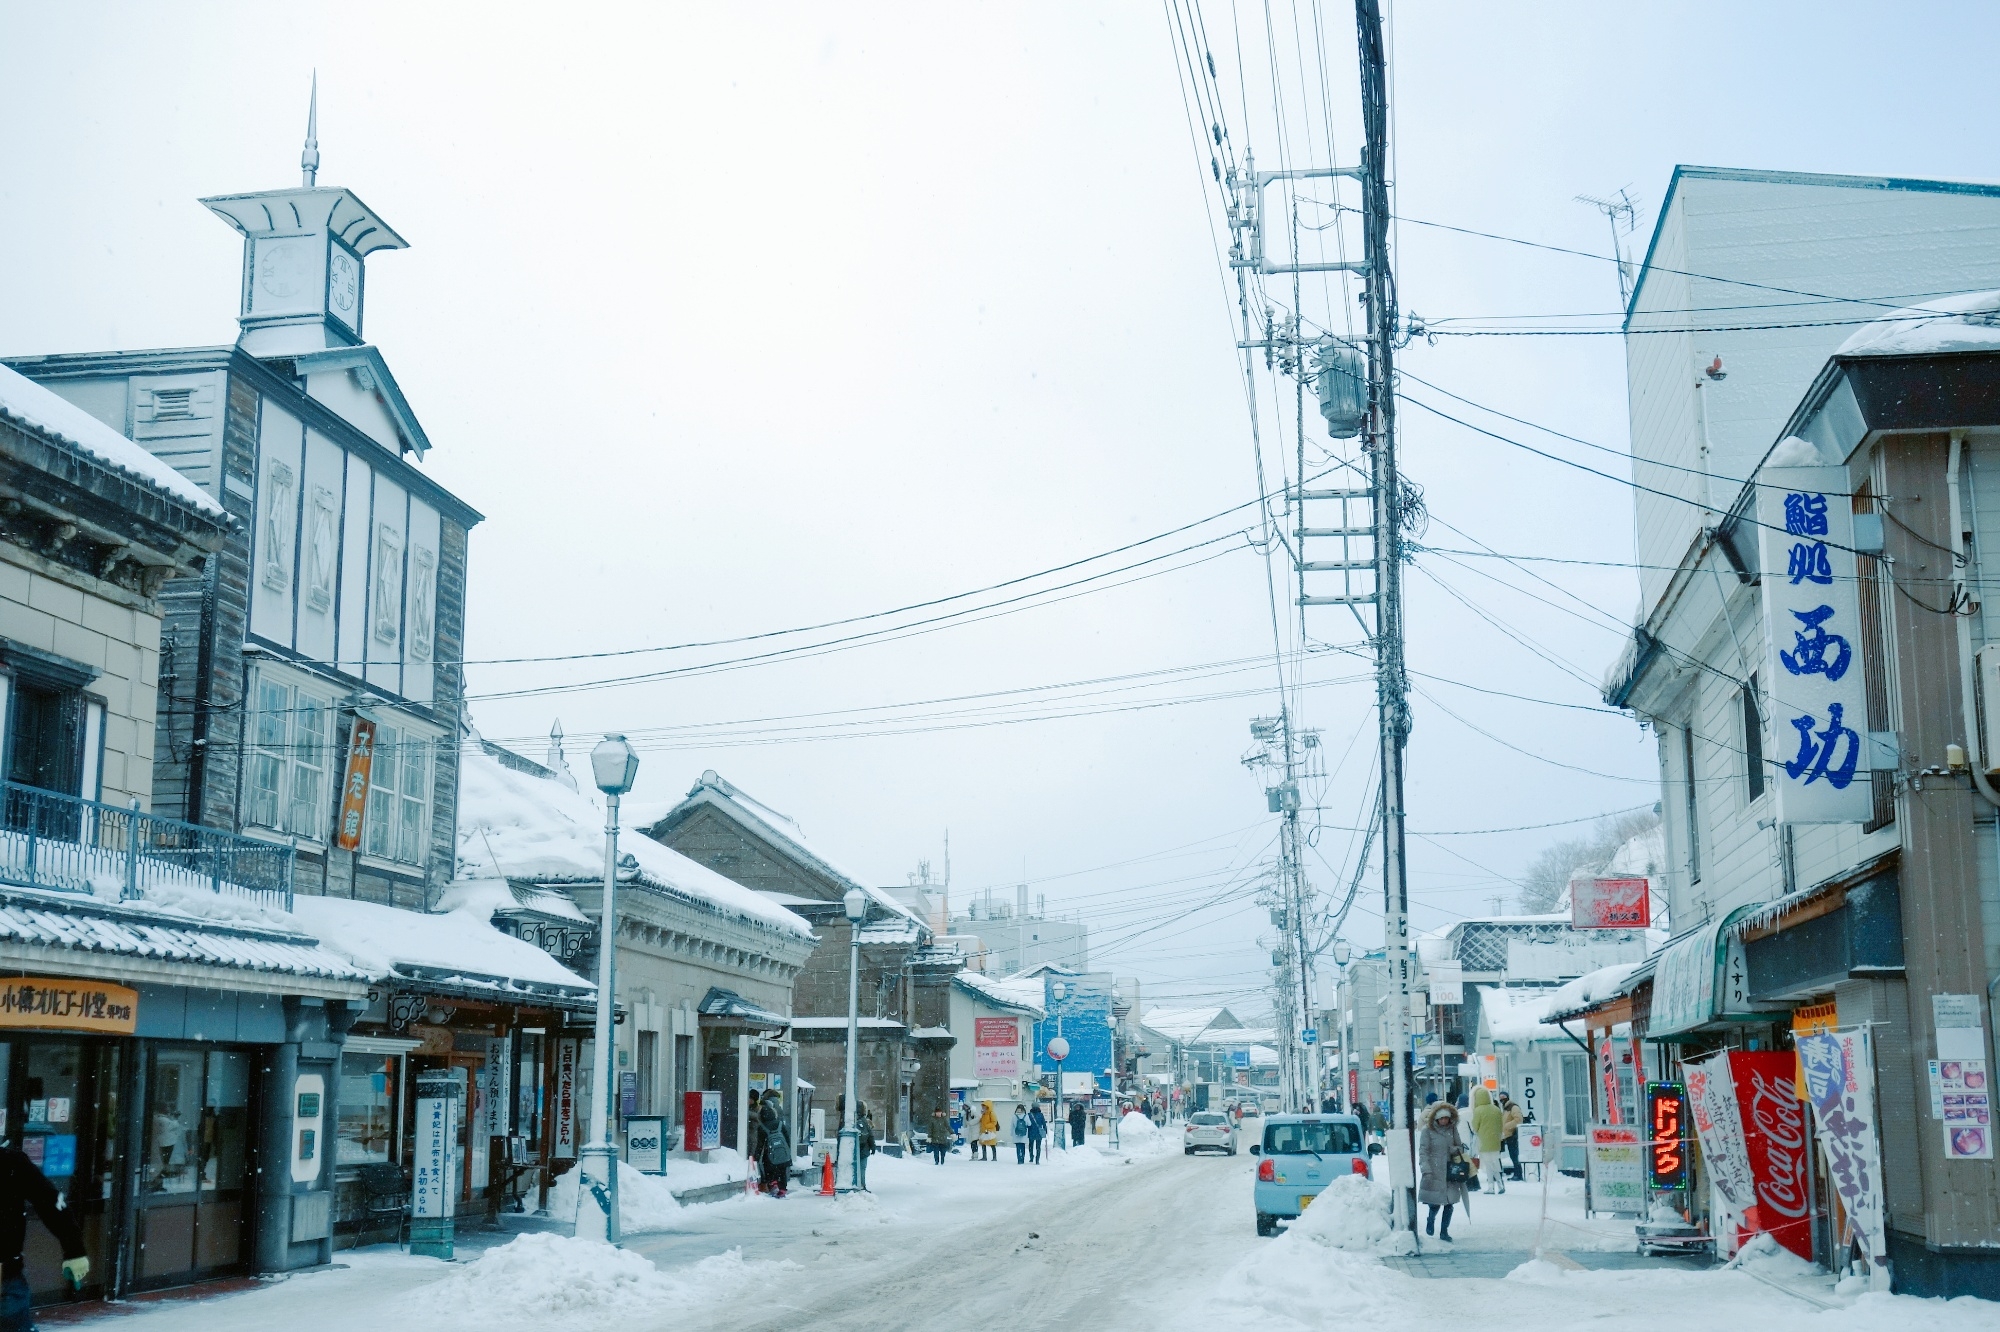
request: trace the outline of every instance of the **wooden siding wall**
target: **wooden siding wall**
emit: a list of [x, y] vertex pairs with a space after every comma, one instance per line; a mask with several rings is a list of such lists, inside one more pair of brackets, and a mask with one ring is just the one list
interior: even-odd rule
[[[1939, 667], [1959, 659], [1955, 618], [1924, 608], [1949, 605], [1954, 574], [1950, 556], [1939, 549], [1950, 544], [1945, 472], [1949, 438], [1942, 433], [1897, 437], [1882, 445], [1881, 495], [1895, 522], [1886, 524], [1886, 545], [1900, 593], [1891, 600], [1891, 625], [1901, 670], [1898, 685], [1904, 772], [1911, 773], [1942, 764], [1946, 745], [1960, 742], [1964, 733], [1958, 670]], [[1928, 1088], [1927, 1060], [1937, 1056], [1930, 996], [1938, 993], [1983, 994], [1986, 980], [1973, 822], [1977, 797], [1964, 778], [1932, 777], [1906, 780], [1897, 807], [1905, 845], [1901, 885], [1912, 1042], [1909, 1054], [1913, 1084]], [[1948, 1161], [1927, 1105], [1906, 1106], [1928, 1131], [1918, 1133], [1927, 1208], [1925, 1240], [1940, 1245], [1990, 1244], [2000, 1231], [2000, 1167], [1992, 1160]]]

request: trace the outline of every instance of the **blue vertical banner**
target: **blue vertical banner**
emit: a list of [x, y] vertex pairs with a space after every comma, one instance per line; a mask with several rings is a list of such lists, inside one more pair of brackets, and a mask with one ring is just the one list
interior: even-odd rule
[[1757, 477], [1766, 657], [1762, 681], [1767, 776], [1775, 792], [1774, 816], [1781, 824], [1866, 822], [1872, 808], [1867, 714], [1850, 480], [1844, 466], [1762, 468]]

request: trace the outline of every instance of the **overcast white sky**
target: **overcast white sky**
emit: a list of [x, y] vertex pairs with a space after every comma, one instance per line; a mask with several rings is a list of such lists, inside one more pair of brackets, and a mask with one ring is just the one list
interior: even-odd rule
[[[630, 7], [133, 5], [0, 5], [0, 355], [231, 341], [241, 242], [195, 198], [294, 183], [310, 72], [320, 72], [322, 183], [352, 187], [413, 244], [370, 260], [367, 322], [435, 443], [427, 469], [488, 516], [473, 534], [467, 655], [475, 661], [674, 645], [808, 625], [983, 587], [1172, 530], [1255, 496], [1247, 413], [1165, 18], [1159, 5]], [[1272, 634], [1260, 560], [1236, 542], [1153, 563], [1057, 604], [801, 661], [550, 696], [475, 699], [481, 730], [537, 749], [554, 717], [581, 743], [613, 727], [645, 738], [638, 797], [665, 804], [710, 766], [787, 813], [861, 876], [896, 883], [951, 836], [954, 898], [1019, 882], [1093, 918], [1102, 964], [1141, 977], [1153, 997], [1260, 1003], [1262, 915], [1239, 876], [1276, 832], [1239, 760], [1271, 695], [1138, 705], [1266, 687]], [[2000, 18], [1988, 5], [1517, 6], [1394, 5], [1398, 208], [1404, 216], [1604, 253], [1609, 228], [1574, 195], [1632, 189], [1645, 234], [1675, 162], [1977, 179], [2000, 177], [1979, 99], [1994, 65]], [[1585, 708], [1634, 608], [1628, 491], [1411, 412], [1405, 462], [1433, 509], [1429, 543], [1609, 562], [1615, 567], [1536, 566], [1587, 606], [1494, 561], [1427, 557], [1410, 579], [1413, 668], [1438, 677]], [[1409, 802], [1415, 830], [1486, 829], [1567, 819], [1654, 801], [1650, 740], [1626, 719], [1419, 682], [1486, 738], [1417, 697]], [[1622, 348], [1615, 337], [1443, 339], [1405, 352], [1405, 369], [1449, 390], [1617, 449], [1626, 439]], [[1614, 311], [1611, 265], [1404, 224], [1397, 241], [1404, 307], [1429, 318]], [[1353, 15], [1344, 4], [1273, 0], [1268, 11], [1295, 165], [1327, 154], [1305, 140], [1300, 78], [1354, 160]], [[1314, 687], [1302, 707], [1342, 767], [1314, 786], [1317, 886], [1334, 890], [1368, 781], [1369, 685]], [[1412, 841], [1418, 927], [1486, 911], [1554, 830]], [[1263, 4], [1205, 4], [1236, 148], [1279, 159]], [[658, 731], [1092, 680], [1228, 661], [1238, 668], [989, 700], [1004, 712], [938, 717], [965, 704], [865, 715], [857, 737], [761, 727]], [[708, 662], [802, 639], [587, 662], [472, 666], [475, 696]], [[1242, 514], [1032, 587], [1117, 568], [1242, 526]], [[1534, 654], [1449, 598], [1434, 573], [1569, 669]], [[1348, 933], [1365, 947], [1381, 940], [1372, 871]], [[1350, 657], [1310, 665], [1310, 681], [1359, 676]], [[1329, 610], [1314, 637], [1354, 640]]]

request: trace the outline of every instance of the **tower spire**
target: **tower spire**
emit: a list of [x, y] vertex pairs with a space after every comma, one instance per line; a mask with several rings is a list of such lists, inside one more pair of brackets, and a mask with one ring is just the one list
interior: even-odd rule
[[316, 68], [313, 72], [307, 131], [301, 159], [302, 183], [305, 188], [315, 188], [316, 176], [320, 161], [317, 139], [317, 84]]

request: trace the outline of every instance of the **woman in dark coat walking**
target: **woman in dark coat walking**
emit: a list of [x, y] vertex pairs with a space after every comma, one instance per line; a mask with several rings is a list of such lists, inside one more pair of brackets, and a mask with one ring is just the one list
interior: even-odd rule
[[776, 1092], [766, 1092], [760, 1104], [758, 1120], [762, 1133], [762, 1191], [780, 1197], [787, 1193], [792, 1154], [789, 1132], [783, 1113], [781, 1095]]
[[935, 1163], [943, 1165], [952, 1142], [952, 1134], [949, 1117], [944, 1107], [940, 1105], [932, 1112], [929, 1135], [929, 1147]]
[[1082, 1101], [1075, 1101], [1070, 1104], [1068, 1116], [1071, 1146], [1082, 1146], [1086, 1136], [1086, 1111]]
[[1042, 1147], [1048, 1131], [1048, 1121], [1040, 1105], [1036, 1104], [1028, 1114], [1028, 1154], [1030, 1163], [1040, 1163], [1042, 1156]]
[[1428, 1207], [1425, 1226], [1426, 1235], [1432, 1233], [1442, 1207], [1442, 1226], [1436, 1232], [1442, 1241], [1451, 1242], [1449, 1230], [1454, 1208], [1465, 1200], [1465, 1181], [1469, 1174], [1469, 1158], [1460, 1135], [1458, 1113], [1448, 1102], [1440, 1102], [1427, 1107], [1420, 1119], [1417, 1140], [1419, 1179], [1418, 1201]]

